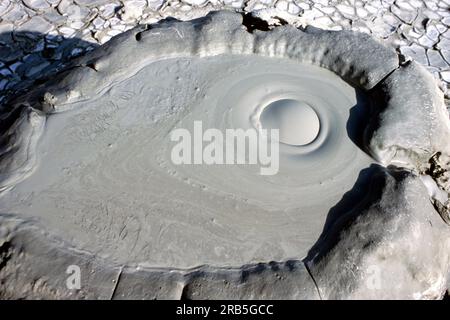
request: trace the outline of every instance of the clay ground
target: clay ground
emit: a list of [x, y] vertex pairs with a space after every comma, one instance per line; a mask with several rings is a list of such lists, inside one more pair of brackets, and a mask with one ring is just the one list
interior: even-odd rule
[[205, 15], [208, 11], [226, 8], [232, 10], [250, 12], [267, 8], [273, 8], [306, 18], [310, 23], [333, 30], [348, 29], [369, 33], [394, 47], [402, 53], [412, 58], [428, 68], [441, 84], [442, 90], [447, 91], [450, 85], [450, 0], [370, 0], [244, 0], [125, 0], [121, 1], [99, 0], [1, 0], [0, 8], [0, 103], [6, 93], [28, 84], [30, 80], [43, 75], [67, 60], [108, 41], [113, 37], [139, 24], [154, 23], [166, 17], [175, 17], [183, 20]]

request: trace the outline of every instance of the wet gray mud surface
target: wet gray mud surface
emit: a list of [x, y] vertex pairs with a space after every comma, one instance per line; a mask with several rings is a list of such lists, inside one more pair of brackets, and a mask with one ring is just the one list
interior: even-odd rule
[[[33, 89], [9, 97], [2, 110], [0, 177], [1, 196], [0, 247], [0, 278], [4, 284], [1, 295], [6, 298], [115, 298], [204, 299], [221, 298], [330, 299], [379, 298], [440, 299], [446, 291], [449, 264], [448, 209], [449, 121], [443, 94], [433, 76], [425, 68], [368, 35], [350, 31], [330, 31], [311, 26], [274, 25], [248, 15], [224, 11], [191, 21], [167, 20], [147, 27], [141, 26], [122, 33], [104, 45], [73, 61], [49, 80], [34, 84]], [[174, 165], [171, 160], [170, 132], [177, 128], [190, 128], [199, 119], [205, 128], [280, 128], [280, 167], [276, 176], [259, 175], [259, 167], [242, 165], [230, 166]], [[79, 266], [83, 280], [79, 290], [70, 290], [66, 285], [68, 266]]]

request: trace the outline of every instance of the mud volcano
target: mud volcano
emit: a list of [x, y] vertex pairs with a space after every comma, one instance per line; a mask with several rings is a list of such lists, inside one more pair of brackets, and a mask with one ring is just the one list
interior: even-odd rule
[[[54, 77], [10, 101], [2, 108], [0, 258], [5, 261], [0, 277], [5, 282], [4, 297], [95, 298], [325, 298], [440, 298], [445, 291], [449, 264], [448, 189], [449, 123], [442, 96], [431, 75], [413, 61], [407, 61], [366, 34], [342, 31], [336, 32], [307, 27], [301, 30], [289, 25], [272, 27], [249, 16], [228, 12], [217, 12], [200, 19], [184, 22], [170, 20], [130, 30], [78, 60]], [[188, 164], [175, 165], [170, 157], [174, 146], [170, 133], [181, 127], [195, 134], [198, 120], [204, 129], [279, 129], [279, 164], [275, 175], [261, 175], [259, 165]], [[81, 266], [82, 288], [74, 291], [65, 287], [66, 270], [69, 265]], [[29, 283], [39, 283], [31, 289]]]

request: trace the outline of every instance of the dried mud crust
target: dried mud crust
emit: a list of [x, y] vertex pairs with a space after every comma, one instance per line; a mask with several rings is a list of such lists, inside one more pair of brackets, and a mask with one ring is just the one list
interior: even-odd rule
[[[287, 25], [265, 30], [265, 25], [232, 12], [214, 12], [202, 18], [186, 22], [168, 21], [128, 31], [73, 63], [54, 78], [37, 86], [24, 95], [10, 100], [0, 116], [4, 124], [1, 129], [0, 187], [3, 193], [30, 175], [35, 164], [34, 151], [38, 138], [45, 129], [46, 117], [50, 114], [67, 111], [73, 102], [87, 100], [102, 91], [106, 84], [116, 82], [129, 73], [133, 73], [153, 61], [169, 57], [206, 56], [223, 54], [256, 55], [284, 58], [325, 68], [332, 71], [346, 81], [372, 95], [371, 120], [364, 135], [362, 147], [383, 165], [368, 168], [365, 185], [371, 191], [356, 203], [342, 207], [337, 217], [327, 222], [322, 235], [306, 259], [264, 263], [233, 268], [203, 266], [190, 270], [144, 268], [137, 266], [115, 266], [87, 252], [82, 252], [44, 232], [38, 222], [27, 221], [2, 213], [0, 225], [0, 267], [1, 296], [8, 298], [151, 298], [170, 299], [243, 298], [340, 299], [363, 298], [439, 298], [445, 293], [449, 260], [448, 227], [436, 211], [428, 191], [418, 177], [438, 154], [449, 155], [448, 135], [450, 131], [442, 94], [428, 73], [414, 62], [400, 63], [397, 53], [364, 34], [345, 31], [324, 31], [310, 26], [303, 30]], [[72, 291], [65, 286], [67, 265], [79, 265], [85, 277], [80, 290]], [[431, 175], [438, 187], [448, 193], [446, 182], [441, 178], [448, 170], [448, 163], [444, 162]], [[374, 266], [381, 276], [375, 287], [367, 288]]]

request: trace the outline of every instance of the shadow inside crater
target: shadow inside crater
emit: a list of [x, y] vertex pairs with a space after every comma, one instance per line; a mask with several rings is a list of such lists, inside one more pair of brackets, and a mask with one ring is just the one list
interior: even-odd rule
[[368, 93], [359, 88], [355, 88], [356, 101], [356, 105], [351, 108], [349, 113], [349, 117], [347, 121], [346, 128], [347, 134], [350, 139], [357, 147], [363, 151], [368, 154], [367, 149], [364, 144], [365, 140], [365, 136], [370, 125], [371, 121], [370, 116], [371, 110], [370, 105], [371, 103], [370, 98]]
[[307, 256], [304, 260], [305, 262], [315, 259], [320, 259], [322, 255], [328, 252], [339, 240], [339, 231], [344, 229], [346, 222], [354, 220], [358, 214], [373, 203], [373, 199], [378, 199], [381, 189], [373, 186], [374, 177], [386, 169], [378, 164], [372, 164], [371, 166], [360, 171], [359, 175], [351, 190], [346, 192], [338, 203], [329, 210], [322, 232], [319, 238], [309, 251]]
[[[315, 259], [319, 259], [333, 247], [339, 240], [339, 231], [345, 227], [345, 223], [352, 220], [378, 197], [378, 193], [379, 188], [374, 185], [375, 176], [386, 169], [382, 166], [374, 163], [369, 167], [361, 170], [352, 188], [343, 195], [339, 202], [330, 209], [327, 215], [322, 232], [315, 244], [311, 248], [303, 261], [306, 262]], [[373, 125], [371, 115], [371, 97], [370, 93], [355, 87], [356, 103], [350, 110], [348, 119], [346, 125], [346, 131], [349, 138], [355, 145], [369, 156], [365, 143], [369, 128]]]

